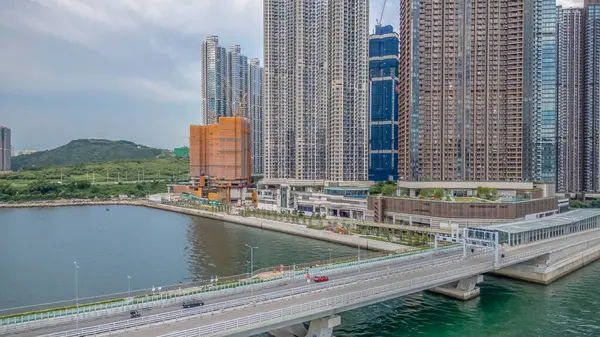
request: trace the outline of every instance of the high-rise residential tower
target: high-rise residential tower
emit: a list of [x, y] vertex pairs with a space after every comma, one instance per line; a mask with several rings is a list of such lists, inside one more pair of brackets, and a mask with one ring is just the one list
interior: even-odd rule
[[369, 68], [370, 90], [369, 133], [369, 180], [376, 181], [397, 180], [398, 174], [397, 162], [398, 158], [398, 142], [397, 138], [398, 132], [398, 96], [396, 90], [398, 83], [398, 34], [394, 32], [392, 26], [379, 26], [375, 26], [375, 33], [369, 37]]
[[0, 126], [0, 171], [11, 171], [11, 131], [8, 127]]
[[584, 27], [585, 33], [584, 66], [585, 79], [584, 88], [584, 154], [584, 187], [585, 191], [596, 192], [600, 191], [600, 0], [586, 0], [584, 5], [585, 15], [585, 20]]
[[399, 180], [523, 180], [523, 131], [525, 0], [425, 0], [400, 0], [399, 111]]
[[328, 0], [264, 0], [264, 142], [264, 165], [265, 179], [331, 180], [336, 181], [367, 181], [368, 35], [369, 0], [332, 1]]
[[204, 124], [215, 124], [219, 116], [229, 116], [231, 111], [227, 106], [228, 62], [227, 51], [219, 45], [217, 36], [207, 36], [201, 47], [201, 76], [203, 117], [201, 122]]
[[[556, 151], [557, 145], [557, 89], [556, 85], [557, 49], [557, 13], [555, 0], [523, 0], [525, 8], [524, 23], [525, 35], [525, 79], [524, 83], [525, 87], [524, 140], [523, 156], [525, 160], [523, 178], [535, 181], [555, 182], [557, 159]], [[498, 3], [502, 1], [495, 1], [491, 0], [490, 3]]]
[[260, 61], [256, 58], [251, 58], [248, 68], [248, 87], [247, 100], [248, 116], [250, 120], [252, 143], [252, 175], [262, 175], [264, 171], [264, 167], [263, 148], [264, 144], [263, 125], [263, 93], [262, 89], [263, 83], [263, 69], [260, 65]]
[[558, 28], [557, 87], [558, 98], [557, 133], [557, 190], [561, 192], [579, 192], [583, 191], [584, 147], [583, 135], [584, 127], [584, 61], [584, 32], [583, 28], [584, 18], [584, 12], [582, 8], [563, 9], [560, 5], [557, 9], [558, 17]]
[[248, 91], [247, 83], [248, 69], [248, 58], [241, 54], [241, 47], [238, 45], [231, 45], [228, 54], [227, 92], [226, 105], [230, 111], [235, 112], [241, 107], [243, 116], [248, 117], [247, 103], [248, 101], [247, 97]]

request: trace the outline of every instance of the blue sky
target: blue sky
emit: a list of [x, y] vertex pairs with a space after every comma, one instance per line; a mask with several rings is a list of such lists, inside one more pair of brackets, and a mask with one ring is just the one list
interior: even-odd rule
[[[262, 59], [262, 0], [1, 0], [0, 6], [0, 124], [12, 128], [13, 144], [17, 149], [50, 149], [79, 138], [125, 139], [155, 147], [170, 148], [187, 143], [188, 125], [198, 123], [201, 115], [200, 86], [200, 45], [206, 35], [219, 35], [221, 45], [240, 44], [245, 55]], [[398, 0], [388, 0], [383, 22], [398, 27]], [[379, 14], [384, 0], [371, 0], [371, 23]], [[565, 5], [577, 5], [583, 1], [564, 1]]]

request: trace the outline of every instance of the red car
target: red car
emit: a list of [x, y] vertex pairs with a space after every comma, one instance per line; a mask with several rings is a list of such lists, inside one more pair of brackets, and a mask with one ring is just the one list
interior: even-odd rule
[[325, 282], [329, 280], [327, 276], [315, 276], [313, 280], [315, 280], [313, 281], [317, 283], [324, 282]]

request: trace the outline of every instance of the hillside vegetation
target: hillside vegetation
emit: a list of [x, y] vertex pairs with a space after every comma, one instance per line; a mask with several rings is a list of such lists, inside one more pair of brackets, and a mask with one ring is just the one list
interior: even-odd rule
[[100, 139], [80, 139], [72, 141], [67, 144], [51, 150], [42, 151], [31, 154], [17, 156], [12, 158], [12, 169], [15, 171], [22, 169], [27, 170], [38, 170], [47, 167], [61, 165], [66, 165], [88, 163], [98, 163], [119, 160], [134, 160], [155, 158], [168, 155], [166, 150], [152, 148], [134, 143], [129, 141], [115, 141]]
[[51, 200], [59, 198], [109, 198], [124, 194], [131, 196], [143, 197], [149, 194], [167, 192], [167, 184], [183, 181], [189, 181], [189, 158], [180, 158], [166, 157], [159, 158], [136, 160], [120, 160], [100, 163], [54, 166], [32, 170], [22, 170], [8, 174], [0, 175], [0, 202], [16, 202], [34, 200]]

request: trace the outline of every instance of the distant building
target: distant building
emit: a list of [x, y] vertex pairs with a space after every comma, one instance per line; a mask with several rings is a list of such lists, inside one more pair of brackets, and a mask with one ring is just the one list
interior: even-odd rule
[[0, 172], [7, 171], [11, 171], [11, 131], [8, 127], [0, 126]]
[[174, 157], [185, 158], [189, 157], [189, 148], [187, 147], [181, 147], [179, 148], [175, 148], [173, 152], [173, 155]]
[[374, 181], [398, 180], [398, 167], [397, 163], [398, 157], [398, 97], [396, 90], [398, 83], [398, 57], [399, 49], [398, 34], [393, 31], [393, 26], [376, 26], [375, 34], [371, 35], [369, 39], [369, 68], [370, 90], [369, 135], [369, 168], [368, 179]]
[[218, 40], [218, 36], [207, 36], [205, 41], [202, 43], [201, 54], [201, 78], [203, 114], [202, 123], [205, 125], [216, 123], [216, 118], [228, 115], [227, 102], [226, 98], [227, 94], [226, 83], [227, 85], [227, 68], [228, 62], [226, 49], [219, 46]]
[[248, 70], [248, 82], [247, 105], [248, 113], [247, 117], [250, 118], [252, 142], [252, 175], [263, 175], [264, 171], [263, 138], [263, 93], [262, 89], [264, 69], [260, 66], [260, 61], [256, 58], [251, 58]]
[[25, 155], [32, 154], [38, 152], [35, 150], [27, 150], [13, 149], [12, 154], [13, 158], [14, 156]]
[[558, 101], [557, 138], [557, 191], [562, 192], [579, 192], [583, 191], [584, 153], [584, 140], [583, 136], [584, 126], [584, 32], [583, 28], [584, 12], [582, 8], [563, 9], [560, 5], [557, 9], [558, 13], [558, 28], [557, 87]]
[[227, 98], [226, 96], [227, 107], [231, 114], [241, 108], [242, 115], [247, 117], [247, 94], [248, 90], [247, 86], [248, 66], [248, 58], [241, 54], [241, 47], [238, 45], [231, 45], [228, 53], [227, 78]]
[[585, 48], [584, 52], [585, 56], [585, 64], [584, 68], [585, 76], [584, 91], [585, 89], [584, 106], [585, 125], [584, 136], [584, 187], [585, 191], [596, 192], [600, 192], [600, 82], [598, 78], [600, 73], [600, 0], [585, 0], [585, 21], [584, 25], [585, 35]]

